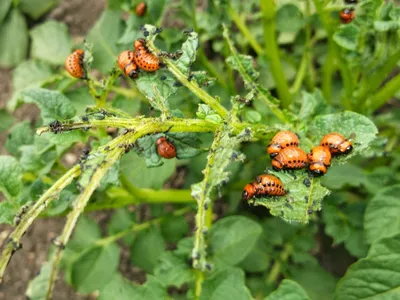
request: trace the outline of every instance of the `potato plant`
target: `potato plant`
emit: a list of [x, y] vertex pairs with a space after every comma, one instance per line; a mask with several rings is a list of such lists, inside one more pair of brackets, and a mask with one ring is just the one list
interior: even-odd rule
[[[397, 67], [400, 56], [400, 9], [394, 1], [362, 0], [355, 4], [326, 0], [202, 1], [148, 1], [144, 16], [135, 15], [135, 8], [139, 1], [109, 0], [107, 8], [81, 44], [73, 44], [65, 25], [49, 20], [31, 28], [30, 59], [20, 62], [22, 55], [0, 42], [0, 64], [5, 56], [10, 64], [19, 63], [13, 72], [13, 94], [2, 114], [8, 134], [5, 146], [10, 155], [0, 156], [0, 188], [5, 198], [0, 204], [0, 221], [15, 226], [4, 245], [0, 259], [0, 279], [7, 275], [7, 266], [15, 251], [23, 251], [21, 238], [37, 218], [65, 216], [65, 227], [54, 240], [46, 262], [25, 291], [28, 299], [57, 299], [56, 280], [64, 280], [80, 294], [95, 294], [100, 299], [361, 299], [395, 299], [399, 297], [400, 275], [399, 178], [400, 154], [398, 150], [400, 78]], [[311, 177], [306, 168], [292, 171], [268, 171], [281, 180], [287, 193], [278, 197], [260, 196], [247, 202], [240, 199], [243, 187], [272, 166], [265, 149], [274, 135], [281, 130], [291, 130], [299, 136], [301, 148], [308, 153], [326, 133], [337, 132], [350, 139], [354, 148], [350, 154], [332, 157], [332, 165], [323, 177]], [[159, 58], [162, 67], [154, 72], [140, 71], [136, 79], [126, 77], [116, 63], [119, 52], [133, 49], [133, 41], [144, 37], [149, 52]], [[22, 34], [21, 28], [8, 28], [26, 1], [5, 1], [0, 7], [1, 33]], [[88, 75], [86, 79], [73, 78], [63, 68], [66, 57], [76, 48], [84, 49], [83, 67]], [[41, 111], [36, 124], [25, 122], [15, 123], [11, 113], [23, 103], [35, 104]], [[131, 263], [146, 279], [126, 278], [119, 270], [121, 248], [129, 249]], [[176, 146], [176, 159], [162, 158], [155, 146], [160, 137]], [[349, 24], [340, 24], [339, 11], [350, 7], [355, 10], [355, 19]], [[93, 219], [93, 211], [109, 211], [109, 221], [101, 228]], [[70, 162], [67, 158], [78, 151], [80, 159]], [[334, 268], [343, 261], [350, 261], [338, 271]]]

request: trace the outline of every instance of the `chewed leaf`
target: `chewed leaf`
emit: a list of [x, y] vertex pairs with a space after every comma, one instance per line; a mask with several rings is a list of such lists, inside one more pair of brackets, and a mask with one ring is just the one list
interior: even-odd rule
[[315, 118], [308, 129], [308, 135], [314, 144], [318, 145], [324, 135], [333, 132], [337, 132], [347, 138], [351, 139], [353, 146], [353, 150], [349, 155], [336, 157], [333, 161], [334, 162], [342, 163], [351, 157], [357, 154], [361, 154], [368, 149], [370, 144], [376, 137], [378, 130], [372, 121], [368, 118], [354, 112], [346, 111], [339, 113], [319, 116]]
[[[161, 96], [165, 101], [172, 95], [176, 93], [177, 89], [176, 85], [176, 81], [169, 73], [162, 70], [153, 73], [145, 72], [141, 72], [139, 76], [135, 81], [137, 87], [140, 91], [150, 102], [153, 107], [158, 110], [161, 110], [156, 101], [157, 96]], [[156, 95], [154, 91], [156, 87], [159, 95]]]
[[246, 85], [250, 84], [252, 82], [246, 80], [247, 76], [243, 76], [243, 72], [248, 75], [251, 79], [255, 81], [258, 78], [259, 74], [255, 69], [253, 66], [253, 58], [248, 55], [238, 54], [235, 56], [229, 56], [226, 60], [226, 61], [232, 68], [236, 70], [242, 75]]
[[[261, 205], [269, 208], [272, 215], [281, 217], [284, 221], [293, 222], [308, 223], [310, 214], [315, 211], [321, 210], [323, 198], [329, 194], [329, 190], [320, 185], [320, 178], [310, 178], [308, 174], [303, 170], [300, 170], [293, 173], [270, 171], [269, 173], [279, 178], [282, 182], [286, 191], [289, 191], [286, 195], [278, 197], [272, 197], [258, 198], [254, 200], [254, 205]], [[250, 200], [250, 206], [253, 200]]]
[[192, 32], [187, 33], [187, 40], [183, 43], [181, 48], [182, 52], [182, 54], [178, 60], [176, 60], [176, 65], [184, 74], [189, 75], [190, 67], [190, 66], [196, 59], [197, 50], [199, 46], [198, 35], [197, 33], [192, 31]]

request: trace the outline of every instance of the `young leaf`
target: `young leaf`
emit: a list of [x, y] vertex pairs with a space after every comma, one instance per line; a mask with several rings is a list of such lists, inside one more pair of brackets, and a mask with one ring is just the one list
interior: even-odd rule
[[187, 33], [187, 38], [185, 42], [183, 43], [181, 48], [182, 54], [175, 62], [176, 66], [180, 69], [182, 73], [188, 76], [189, 76], [190, 71], [190, 67], [192, 64], [196, 59], [197, 51], [199, 47], [199, 44], [198, 35], [196, 32], [192, 31]]
[[400, 221], [399, 217], [400, 213], [400, 202], [398, 201], [398, 197], [400, 190], [400, 185], [394, 185], [389, 187], [384, 187], [378, 191], [368, 204], [365, 214], [364, 224], [366, 241], [370, 244], [382, 238], [388, 237], [400, 233]]
[[244, 282], [245, 277], [243, 271], [237, 268], [226, 268], [214, 274], [203, 282], [202, 292], [199, 300], [214, 299], [224, 299], [228, 294], [230, 300], [247, 300], [253, 299], [249, 291]]
[[348, 155], [342, 156], [332, 159], [332, 163], [343, 163], [351, 157], [357, 154], [361, 154], [368, 149], [369, 145], [376, 137], [378, 130], [372, 121], [368, 118], [354, 112], [347, 111], [339, 113], [324, 115], [316, 117], [310, 125], [308, 129], [308, 134], [315, 145], [318, 145], [323, 136], [332, 132], [338, 132], [346, 138], [350, 138], [353, 145], [353, 151]]
[[400, 255], [398, 250], [400, 247], [400, 234], [381, 239], [374, 243], [372, 245], [366, 258], [361, 259], [352, 265], [350, 267], [343, 278], [338, 282], [335, 294], [337, 299], [349, 299], [349, 300], [373, 298], [390, 299], [395, 299], [399, 296], [400, 276], [400, 264], [399, 266]]
[[76, 258], [71, 267], [71, 274], [72, 284], [77, 291], [83, 293], [89, 293], [102, 288], [112, 278], [118, 267], [119, 261], [119, 247], [115, 243], [98, 246], [94, 246], [85, 250]]
[[197, 113], [196, 111], [196, 116], [201, 119], [202, 119], [215, 123], [219, 124], [223, 121], [222, 117], [213, 110], [208, 105], [200, 103], [198, 109]]
[[59, 3], [59, 0], [20, 0], [19, 4], [19, 8], [26, 14], [30, 16], [32, 18], [36, 20], [48, 11], [53, 7]]
[[150, 229], [139, 233], [133, 243], [131, 249], [131, 259], [133, 264], [143, 269], [147, 272], [152, 272], [156, 266], [159, 258], [161, 254], [165, 251], [165, 246], [163, 238], [160, 233], [158, 228], [154, 227]]
[[7, 68], [15, 66], [23, 60], [24, 60], [27, 54], [28, 46], [28, 38], [27, 25], [25, 19], [18, 9], [13, 9], [10, 13], [6, 19], [3, 24], [0, 25], [0, 67], [5, 67]]
[[[281, 32], [285, 32], [296, 33], [304, 26], [305, 22], [303, 15], [301, 11], [298, 6], [293, 3], [291, 3], [280, 6], [275, 16], [276, 22], [276, 28]], [[290, 22], [287, 21], [290, 20]]]
[[257, 222], [242, 216], [231, 216], [222, 219], [210, 228], [210, 236], [209, 241], [213, 251], [213, 257], [214, 261], [217, 266], [223, 266], [227, 265], [231, 266], [235, 265], [244, 259], [250, 252], [255, 245], [262, 232], [262, 227]]
[[66, 25], [53, 20], [51, 20], [37, 26], [31, 30], [30, 34], [32, 39], [32, 51], [31, 53], [32, 57], [57, 65], [64, 65], [66, 57], [70, 54], [70, 52], [72, 45], [72, 41], [68, 34], [68, 30]]
[[30, 88], [22, 91], [21, 95], [25, 103], [34, 103], [40, 107], [41, 111], [41, 116], [44, 123], [49, 123], [56, 120], [72, 118], [75, 114], [75, 110], [72, 105], [69, 99], [61, 93], [57, 91], [51, 91], [46, 89], [36, 88]]
[[[280, 217], [286, 221], [293, 222], [308, 223], [310, 215], [312, 212], [321, 210], [322, 204], [322, 199], [329, 194], [329, 190], [320, 185], [320, 178], [311, 178], [303, 169], [290, 174], [284, 172], [270, 171], [269, 173], [277, 177], [282, 181], [283, 185], [288, 192], [283, 196], [258, 198], [254, 199], [254, 205], [261, 205], [269, 208], [272, 215]], [[249, 200], [249, 205], [253, 204], [253, 200]]]
[[266, 300], [309, 300], [311, 299], [307, 294], [305, 290], [297, 283], [294, 281], [286, 279], [284, 279], [280, 284], [277, 290], [272, 293], [265, 298], [263, 299]]
[[14, 157], [10, 156], [2, 155], [0, 158], [0, 191], [3, 192], [7, 199], [12, 200], [16, 198], [20, 193], [22, 189], [22, 169], [19, 163]]

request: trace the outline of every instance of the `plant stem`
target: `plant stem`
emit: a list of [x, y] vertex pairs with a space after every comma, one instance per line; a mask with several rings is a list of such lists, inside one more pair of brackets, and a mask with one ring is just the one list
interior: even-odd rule
[[280, 59], [277, 42], [275, 28], [275, 5], [274, 0], [260, 0], [261, 9], [263, 14], [264, 39], [265, 47], [265, 52], [270, 63], [270, 70], [274, 78], [279, 97], [281, 101], [281, 106], [284, 108], [288, 108], [292, 101], [288, 86]]
[[0, 283], [1, 283], [6, 268], [11, 258], [13, 253], [17, 250], [14, 246], [19, 245], [19, 242], [23, 235], [29, 227], [42, 211], [50, 204], [52, 200], [56, 199], [61, 191], [73, 181], [80, 173], [80, 166], [75, 166], [66, 173], [49, 188], [22, 217], [21, 221], [16, 227], [9, 237], [9, 241], [3, 250], [2, 255], [0, 261]]
[[232, 7], [229, 3], [228, 6], [228, 13], [230, 17], [244, 36], [250, 44], [253, 49], [257, 54], [259, 56], [263, 55], [264, 51], [262, 47], [254, 37], [246, 25], [246, 24], [239, 15]]
[[268, 276], [267, 275], [266, 283], [267, 285], [271, 285], [275, 283], [279, 276], [281, 271], [282, 263], [287, 261], [291, 253], [293, 248], [291, 244], [287, 243], [284, 248], [283, 251], [280, 256], [280, 259], [275, 261]]
[[175, 66], [171, 60], [164, 58], [164, 62], [167, 66], [169, 70], [179, 81], [196, 95], [200, 99], [218, 113], [222, 118], [226, 118], [229, 112], [222, 106], [218, 100], [211, 96], [209, 94], [199, 87], [197, 83], [193, 81], [189, 81], [185, 75]]
[[374, 95], [370, 97], [366, 103], [368, 105], [364, 105], [372, 112], [378, 109], [386, 103], [390, 98], [396, 94], [396, 92], [400, 90], [400, 74], [398, 74], [387, 83]]
[[54, 285], [57, 276], [58, 266], [62, 256], [63, 249], [68, 242], [71, 236], [79, 217], [84, 210], [92, 194], [99, 185], [101, 180], [115, 162], [120, 158], [125, 149], [116, 147], [109, 152], [108, 153], [106, 158], [101, 165], [99, 165], [93, 174], [89, 182], [83, 191], [75, 201], [73, 209], [68, 216], [62, 233], [57, 242], [58, 246], [53, 256], [51, 263], [51, 269], [48, 288], [46, 294], [46, 299], [51, 299]]

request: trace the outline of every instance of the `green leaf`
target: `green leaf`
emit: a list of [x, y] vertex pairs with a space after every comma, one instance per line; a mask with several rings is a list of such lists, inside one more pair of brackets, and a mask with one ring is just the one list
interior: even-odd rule
[[124, 32], [118, 41], [118, 44], [128, 44], [133, 43], [136, 39], [141, 38], [142, 33], [139, 29], [142, 24], [143, 24], [143, 20], [135, 15], [130, 15], [129, 19], [126, 22], [126, 26]]
[[261, 122], [262, 118], [262, 115], [257, 111], [253, 109], [246, 109], [244, 113], [245, 120], [253, 124]]
[[46, 298], [47, 290], [49, 286], [50, 275], [51, 269], [51, 265], [47, 262], [45, 262], [41, 267], [40, 272], [35, 278], [30, 281], [27, 289], [25, 295], [31, 300], [45, 300]]
[[92, 243], [101, 238], [101, 231], [99, 227], [95, 221], [85, 216], [80, 217], [74, 232], [73, 237], [69, 243], [68, 242], [67, 248], [71, 248], [75, 251], [81, 251], [89, 247]]
[[178, 288], [182, 286], [183, 284], [192, 282], [194, 279], [194, 272], [189, 262], [185, 260], [170, 252], [164, 252], [160, 257], [157, 265], [154, 271], [156, 278], [166, 286], [174, 286]]
[[103, 246], [95, 246], [87, 249], [76, 258], [71, 268], [71, 274], [72, 284], [77, 291], [83, 293], [89, 293], [100, 289], [111, 280], [118, 267], [119, 261], [119, 247], [113, 243], [111, 244], [107, 244]]
[[270, 266], [270, 262], [271, 258], [268, 252], [270, 246], [267, 240], [264, 235], [260, 237], [251, 251], [241, 262], [239, 266], [245, 271], [254, 273], [261, 272], [265, 272]]
[[[134, 221], [134, 217], [133, 213], [130, 213], [126, 208], [116, 209], [111, 218], [111, 219], [108, 224], [107, 230], [110, 236], [111, 235], [112, 235], [127, 229], [131, 227], [135, 222]], [[128, 235], [124, 237], [124, 241], [128, 244], [132, 243], [134, 238], [133, 235]]]
[[359, 187], [366, 182], [366, 177], [363, 169], [351, 163], [347, 163], [343, 165], [336, 165], [330, 168], [326, 175], [321, 179], [321, 183], [327, 188], [337, 190], [347, 186], [355, 187]]
[[13, 71], [13, 75], [12, 79], [13, 85], [13, 89], [14, 93], [11, 99], [7, 104], [7, 106], [10, 110], [14, 110], [18, 104], [20, 97], [20, 91], [25, 88], [32, 87], [41, 87], [46, 80], [50, 79], [53, 73], [50, 67], [47, 63], [39, 61], [32, 60], [28, 60], [23, 62], [16, 67]]
[[4, 22], [0, 26], [0, 67], [4, 67], [7, 68], [15, 66], [23, 60], [24, 60], [27, 54], [28, 46], [28, 38], [27, 25], [25, 19], [22, 15], [17, 9], [13, 9], [8, 16]]
[[75, 114], [75, 110], [72, 105], [69, 99], [61, 93], [57, 91], [53, 91], [45, 89], [37, 88], [31, 88], [25, 90], [21, 93], [24, 103], [34, 103], [40, 107], [41, 111], [41, 116], [44, 123], [49, 123], [55, 120], [72, 118]]
[[72, 41], [68, 33], [68, 29], [66, 25], [53, 20], [51, 20], [37, 26], [31, 30], [30, 34], [32, 39], [32, 48], [31, 53], [32, 57], [57, 65], [63, 65], [68, 54], [69, 56], [72, 45]]
[[260, 72], [257, 72], [253, 66], [253, 57], [252, 57], [248, 55], [239, 54], [235, 51], [233, 54], [226, 59], [226, 61], [230, 66], [230, 67], [239, 72], [242, 77], [247, 88], [251, 88], [252, 83], [258, 79], [259, 73]]
[[[268, 172], [281, 180], [286, 191], [290, 191], [283, 196], [276, 197], [254, 198], [254, 205], [261, 205], [269, 208], [272, 215], [280, 217], [286, 221], [293, 222], [308, 223], [310, 217], [310, 213], [321, 210], [323, 198], [329, 194], [329, 190], [320, 185], [320, 178], [310, 178], [308, 174], [301, 169], [290, 174], [284, 172], [270, 171]], [[253, 204], [253, 200], [249, 200], [249, 205]]]
[[226, 299], [228, 296], [230, 300], [240, 300], [253, 299], [251, 295], [244, 282], [245, 278], [243, 271], [237, 268], [226, 268], [214, 274], [203, 282], [202, 292], [199, 300], [211, 300]]
[[225, 265], [234, 265], [240, 262], [248, 255], [255, 245], [262, 232], [262, 227], [257, 222], [242, 216], [231, 216], [222, 219], [210, 228], [210, 238], [209, 236], [210, 246], [212, 247], [214, 256], [213, 257], [216, 264]]
[[373, 243], [367, 257], [360, 260], [350, 266], [345, 275], [338, 283], [336, 289], [336, 299], [382, 299], [397, 299], [400, 295], [399, 287], [400, 285], [400, 266], [398, 262], [400, 261], [400, 254], [398, 250], [400, 247], [400, 234], [394, 236], [383, 238], [378, 241]]
[[360, 32], [359, 27], [358, 27], [353, 24], [346, 24], [348, 25], [341, 26], [335, 33], [333, 37], [333, 40], [341, 47], [348, 50], [354, 51], [357, 49], [359, 36]]
[[203, 119], [209, 121], [213, 123], [217, 123], [218, 124], [222, 123], [223, 119], [212, 109], [207, 105], [205, 104], [200, 103], [198, 107], [198, 111], [196, 112], [196, 116], [201, 119]]
[[324, 115], [316, 117], [310, 125], [308, 129], [308, 136], [310, 136], [314, 145], [319, 144], [322, 137], [328, 133], [337, 132], [347, 138], [351, 138], [353, 145], [353, 151], [348, 155], [339, 157], [332, 159], [333, 164], [338, 163], [343, 163], [351, 157], [358, 154], [361, 154], [368, 149], [370, 144], [376, 137], [378, 130], [372, 121], [368, 118], [354, 112], [347, 111], [339, 113]]
[[280, 7], [277, 11], [275, 16], [276, 26], [277, 30], [284, 32], [296, 33], [304, 26], [305, 22], [301, 11], [297, 5], [290, 3]]
[[1, 121], [0, 126], [0, 132], [7, 130], [14, 122], [15, 118], [7, 112], [8, 111], [4, 109], [0, 109], [0, 117]]
[[7, 14], [7, 13], [11, 6], [12, 2], [12, 0], [4, 0], [0, 2], [0, 24], [2, 23]]
[[350, 234], [350, 225], [347, 220], [346, 216], [338, 209], [340, 208], [335, 205], [328, 204], [324, 206], [323, 213], [323, 218], [325, 225], [325, 229], [326, 233], [334, 239], [334, 244], [339, 244], [347, 240]]
[[294, 281], [286, 279], [284, 279], [280, 284], [277, 290], [272, 293], [265, 298], [264, 300], [309, 300], [310, 298], [307, 294], [305, 290], [297, 283]]
[[366, 241], [369, 243], [373, 243], [379, 239], [400, 233], [400, 203], [398, 197], [400, 190], [400, 185], [393, 185], [393, 186], [381, 188], [368, 204], [365, 214], [364, 224]]
[[142, 188], [151, 188], [160, 189], [163, 185], [166, 180], [174, 173], [176, 164], [176, 160], [165, 160], [163, 166], [156, 168], [147, 168], [145, 160], [140, 157], [132, 151], [121, 159], [121, 170], [131, 183], [137, 187]]
[[333, 299], [335, 289], [336, 281], [334, 277], [328, 272], [323, 268], [317, 264], [308, 264], [303, 266], [292, 266], [289, 270], [290, 275], [292, 280], [296, 281], [307, 293], [311, 299], [325, 300], [329, 300]]
[[98, 20], [87, 36], [87, 41], [93, 44], [92, 53], [94, 59], [92, 67], [98, 69], [102, 72], [105, 73], [111, 70], [115, 65], [116, 60], [119, 53], [119, 50], [116, 45], [122, 30], [122, 26], [120, 16], [120, 11], [112, 11], [106, 10]]
[[168, 218], [162, 223], [161, 229], [161, 232], [166, 241], [173, 243], [176, 243], [188, 233], [189, 228], [188, 224], [183, 216], [176, 216]]
[[16, 198], [20, 193], [22, 189], [22, 170], [21, 166], [17, 160], [13, 156], [2, 155], [0, 158], [0, 191], [3, 192], [7, 199], [11, 200]]
[[114, 274], [113, 278], [100, 290], [100, 294], [98, 300], [141, 300], [140, 287], [134, 285], [123, 277], [121, 274], [117, 273], [118, 274]]
[[32, 18], [36, 20], [48, 11], [53, 7], [59, 3], [59, 0], [20, 0], [19, 4], [19, 8], [26, 14], [30, 16]]
[[399, 28], [399, 24], [398, 21], [375, 21], [374, 24], [374, 29], [378, 31], [379, 32], [395, 31], [396, 30]]
[[165, 251], [165, 246], [163, 238], [159, 231], [159, 229], [153, 226], [151, 229], [144, 231], [140, 232], [135, 239], [132, 245], [131, 250], [131, 259], [133, 264], [143, 269], [147, 272], [152, 272], [156, 266], [159, 258], [161, 254]]
[[0, 202], [0, 224], [9, 224], [11, 225], [15, 222], [13, 222], [15, 214], [18, 213], [18, 209], [12, 203], [8, 201], [4, 201]]
[[175, 65], [180, 69], [183, 74], [188, 75], [189, 75], [190, 71], [190, 67], [192, 64], [196, 59], [197, 49], [198, 51], [199, 45], [198, 35], [197, 33], [192, 31], [187, 33], [187, 38], [185, 42], [183, 43], [181, 48], [182, 54], [175, 62]]

